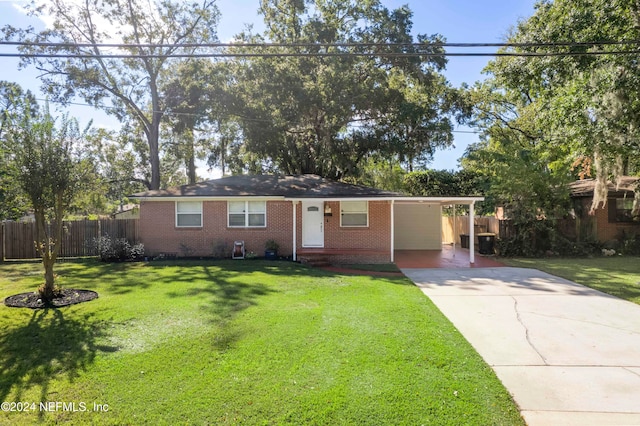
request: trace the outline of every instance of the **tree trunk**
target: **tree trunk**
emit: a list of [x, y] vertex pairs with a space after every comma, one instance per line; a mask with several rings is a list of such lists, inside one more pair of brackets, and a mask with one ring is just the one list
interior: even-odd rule
[[52, 300], [54, 296], [55, 280], [53, 269], [55, 262], [55, 256], [53, 256], [52, 246], [55, 247], [55, 243], [50, 237], [47, 231], [46, 226], [47, 226], [44, 211], [39, 209], [35, 209], [36, 233], [36, 239], [35, 243], [37, 252], [39, 253], [43, 263], [45, 283], [38, 288], [38, 290], [40, 297], [45, 303]]
[[192, 149], [187, 160], [187, 169], [188, 183], [191, 184], [195, 184], [197, 180], [195, 161], [193, 151]]
[[223, 178], [225, 175], [226, 155], [226, 149], [227, 149], [226, 145], [227, 145], [225, 137], [224, 136], [219, 140], [221, 141], [220, 160], [221, 170]]
[[154, 78], [150, 78], [150, 88], [152, 100], [152, 117], [148, 134], [149, 140], [149, 158], [151, 169], [151, 185], [150, 190], [155, 190], [160, 189], [161, 176], [160, 169], [159, 140], [160, 131], [159, 130], [162, 114], [160, 110], [160, 102], [157, 84]]
[[160, 167], [159, 144], [159, 128], [160, 120], [156, 118], [156, 114], [154, 111], [154, 119], [149, 134], [149, 158], [151, 169], [151, 173], [150, 190], [155, 190], [160, 189]]
[[39, 293], [41, 298], [45, 303], [53, 300], [55, 293], [55, 283], [54, 268], [55, 260], [53, 260], [48, 256], [44, 255], [43, 258], [43, 262], [45, 281], [44, 285], [39, 289]]

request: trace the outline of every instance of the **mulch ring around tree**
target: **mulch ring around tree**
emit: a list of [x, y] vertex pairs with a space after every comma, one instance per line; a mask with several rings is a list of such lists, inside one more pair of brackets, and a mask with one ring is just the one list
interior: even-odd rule
[[98, 298], [98, 293], [89, 290], [67, 289], [61, 289], [58, 294], [50, 303], [46, 304], [41, 300], [39, 294], [36, 292], [23, 293], [10, 296], [4, 300], [5, 305], [9, 307], [19, 307], [35, 309], [56, 307], [62, 307], [89, 301]]

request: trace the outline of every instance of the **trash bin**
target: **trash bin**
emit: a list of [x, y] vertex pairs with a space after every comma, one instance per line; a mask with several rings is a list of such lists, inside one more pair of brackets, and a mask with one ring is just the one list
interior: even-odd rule
[[495, 233], [479, 233], [478, 236], [479, 253], [486, 255], [494, 255]]
[[467, 234], [460, 234], [460, 240], [461, 248], [464, 248], [468, 249], [469, 247], [469, 235]]

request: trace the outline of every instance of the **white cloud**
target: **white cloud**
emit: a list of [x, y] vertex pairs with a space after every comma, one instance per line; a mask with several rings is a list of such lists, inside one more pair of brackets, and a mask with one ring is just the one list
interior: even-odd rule
[[[103, 43], [121, 43], [122, 41], [118, 35], [118, 33], [123, 27], [110, 22], [103, 17], [93, 13], [92, 17], [92, 21], [99, 31], [105, 34], [107, 37], [100, 41]], [[29, 12], [29, 1], [13, 0], [7, 0], [11, 2], [14, 9], [27, 16]], [[55, 21], [54, 16], [43, 13], [33, 18], [39, 20], [48, 29], [52, 29]], [[66, 4], [71, 6], [75, 9], [73, 15], [78, 21], [80, 18], [77, 10], [86, 4], [83, 0], [66, 0]], [[48, 0], [42, 3], [47, 4]]]

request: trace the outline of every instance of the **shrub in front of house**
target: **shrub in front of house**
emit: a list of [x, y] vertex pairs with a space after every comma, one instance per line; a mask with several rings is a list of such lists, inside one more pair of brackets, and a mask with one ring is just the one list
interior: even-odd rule
[[98, 255], [101, 261], [106, 262], [116, 262], [136, 260], [141, 259], [144, 255], [144, 245], [141, 243], [132, 245], [126, 238], [111, 238], [108, 234], [94, 239], [94, 243], [97, 247]]
[[232, 253], [232, 244], [227, 241], [228, 240], [222, 239], [216, 239], [212, 244], [212, 249], [211, 253], [212, 257], [220, 259], [230, 258]]
[[635, 256], [640, 255], [640, 234], [623, 230], [619, 236], [620, 245], [619, 250], [621, 254]]
[[557, 233], [554, 234], [541, 232], [533, 237], [529, 234], [519, 234], [509, 238], [499, 239], [496, 242], [497, 251], [501, 257], [540, 257], [559, 256], [580, 257], [597, 255], [601, 252], [602, 244], [593, 239], [587, 239], [580, 241], [574, 241]]

